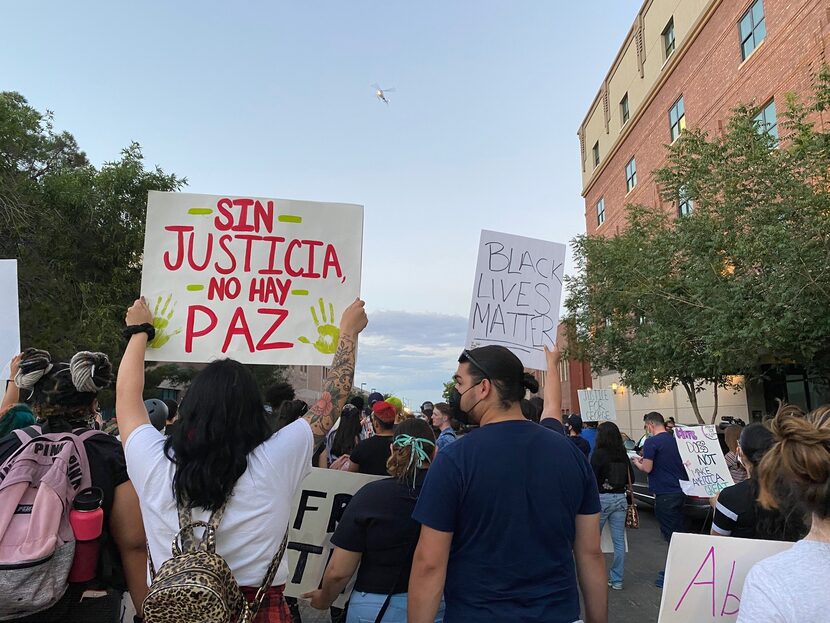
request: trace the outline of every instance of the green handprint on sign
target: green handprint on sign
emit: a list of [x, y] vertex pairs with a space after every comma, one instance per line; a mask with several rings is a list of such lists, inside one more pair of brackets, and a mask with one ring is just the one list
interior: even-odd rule
[[162, 307], [162, 297], [158, 296], [153, 313], [153, 325], [155, 329], [155, 338], [147, 344], [149, 348], [159, 348], [166, 344], [172, 337], [182, 332], [181, 327], [170, 333], [166, 332], [175, 312], [175, 302], [172, 302], [172, 293], [165, 299]]
[[[319, 302], [320, 313], [323, 325], [319, 320], [314, 306], [310, 307], [311, 314], [318, 332], [317, 340], [312, 344], [315, 349], [324, 354], [332, 354], [336, 351], [339, 339], [340, 333], [339, 327], [334, 325], [335, 319], [333, 304], [329, 303], [329, 314], [327, 319], [324, 300], [320, 297]], [[311, 344], [309, 338], [302, 336], [297, 339], [304, 344]]]

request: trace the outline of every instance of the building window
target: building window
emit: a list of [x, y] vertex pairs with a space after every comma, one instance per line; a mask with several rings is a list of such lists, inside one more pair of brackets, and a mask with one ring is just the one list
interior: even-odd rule
[[594, 167], [598, 166], [600, 161], [599, 146], [598, 140], [594, 145], [592, 149], [592, 154]]
[[674, 104], [669, 111], [670, 132], [672, 144], [686, 127], [685, 120], [685, 110], [683, 97], [681, 96]]
[[630, 116], [628, 94], [626, 93], [620, 103], [621, 125], [625, 125], [628, 121]]
[[764, 106], [754, 118], [759, 132], [767, 133], [774, 138], [777, 144], [779, 137], [777, 127], [777, 118], [774, 100], [772, 100], [765, 106]]
[[680, 216], [688, 216], [693, 212], [694, 208], [694, 203], [691, 197], [689, 197], [685, 189], [681, 187], [679, 191], [678, 206], [678, 211]]
[[306, 365], [303, 365], [299, 366], [300, 373], [305, 374], [307, 374], [308, 370], [308, 366]]
[[742, 60], [745, 60], [757, 47], [765, 39], [766, 31], [763, 0], [756, 0], [742, 17], [739, 24], [741, 44]]
[[633, 156], [630, 161], [626, 165], [625, 169], [626, 175], [626, 182], [627, 192], [629, 192], [635, 187], [637, 182], [636, 173], [636, 164], [635, 159]]
[[560, 382], [564, 383], [569, 381], [569, 369], [567, 361], [560, 361]]
[[671, 18], [662, 33], [662, 38], [665, 55], [664, 59], [668, 59], [674, 51], [676, 46], [673, 18]]
[[597, 226], [601, 226], [605, 220], [605, 215], [604, 198], [600, 198], [596, 205]]

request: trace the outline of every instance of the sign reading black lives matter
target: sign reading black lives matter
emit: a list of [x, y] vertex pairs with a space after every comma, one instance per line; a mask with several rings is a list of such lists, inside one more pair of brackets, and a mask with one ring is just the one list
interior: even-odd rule
[[[353, 495], [366, 484], [381, 479], [381, 477], [326, 469], [313, 468], [311, 473], [303, 480], [292, 504], [292, 513], [289, 526], [289, 536], [286, 555], [288, 559], [289, 575], [285, 590], [286, 596], [297, 597], [320, 587], [326, 566], [334, 549], [330, 539]], [[334, 603], [336, 607], [343, 607], [352, 591], [355, 576]]]
[[482, 230], [466, 342], [469, 349], [492, 344], [506, 346], [519, 357], [526, 368], [546, 370], [544, 347], [555, 346], [564, 271], [565, 245], [557, 243], [492, 231]]

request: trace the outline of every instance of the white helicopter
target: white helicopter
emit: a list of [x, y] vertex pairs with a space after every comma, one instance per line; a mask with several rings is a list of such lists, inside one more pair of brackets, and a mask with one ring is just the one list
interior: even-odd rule
[[383, 102], [388, 106], [389, 102], [386, 96], [387, 94], [395, 91], [395, 89], [393, 88], [386, 89], [382, 88], [377, 84], [373, 84], [372, 86], [375, 90], [375, 95], [379, 100]]

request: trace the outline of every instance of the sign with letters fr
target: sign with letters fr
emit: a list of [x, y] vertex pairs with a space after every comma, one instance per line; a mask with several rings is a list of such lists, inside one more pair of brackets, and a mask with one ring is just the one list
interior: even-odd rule
[[719, 442], [715, 425], [710, 425], [689, 427], [677, 425], [674, 429], [674, 436], [683, 463], [690, 481], [679, 481], [681, 488], [687, 495], [699, 497], [711, 497], [718, 494], [723, 489], [734, 484]]
[[493, 231], [482, 230], [466, 342], [469, 349], [489, 345], [504, 345], [517, 355], [526, 368], [546, 370], [544, 347], [555, 346], [564, 269], [565, 245]]
[[673, 533], [668, 555], [658, 623], [733, 623], [737, 620], [742, 590], [746, 576], [755, 563], [790, 548], [793, 543], [682, 533]]
[[339, 337], [339, 321], [344, 309], [360, 295], [363, 210], [360, 205], [320, 203], [239, 196], [217, 196], [153, 191], [149, 193], [141, 289], [155, 315], [156, 336], [147, 349], [147, 361], [206, 362], [225, 355], [244, 363], [330, 365]]
[[[365, 485], [383, 477], [317, 468], [313, 468], [311, 474], [304, 479], [293, 501], [286, 557], [289, 565], [289, 578], [285, 590], [286, 596], [297, 597], [320, 587], [325, 569], [333, 549], [330, 539], [348, 504], [354, 494]], [[333, 604], [337, 607], [343, 607], [351, 593], [355, 578], [353, 577], [344, 591]]]

